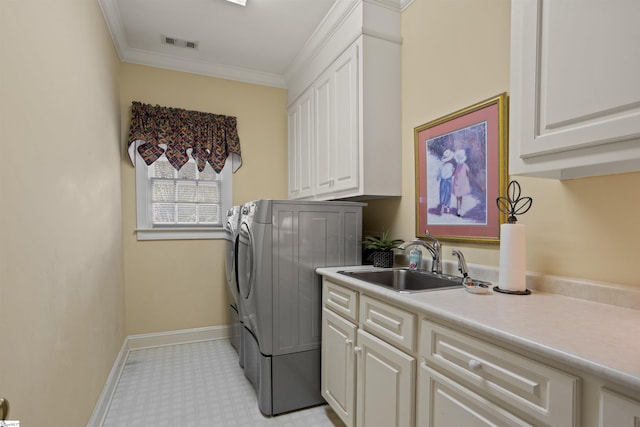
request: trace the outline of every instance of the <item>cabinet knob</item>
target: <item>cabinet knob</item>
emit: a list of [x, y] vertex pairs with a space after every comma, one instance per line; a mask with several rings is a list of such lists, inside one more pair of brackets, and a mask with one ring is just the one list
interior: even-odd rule
[[362, 349], [360, 346], [355, 346], [354, 349], [354, 353], [356, 354], [360, 354]]
[[469, 369], [476, 372], [482, 369], [482, 363], [477, 360], [473, 359], [471, 359], [468, 364]]
[[353, 340], [350, 339], [346, 339], [345, 342], [345, 344], [349, 345], [353, 344]]

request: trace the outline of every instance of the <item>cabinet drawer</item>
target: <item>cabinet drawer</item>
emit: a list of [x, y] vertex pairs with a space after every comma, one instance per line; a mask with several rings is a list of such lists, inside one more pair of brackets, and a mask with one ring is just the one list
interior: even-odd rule
[[335, 312], [354, 322], [357, 322], [357, 318], [358, 296], [357, 292], [334, 283], [325, 279], [323, 289], [323, 304]]
[[363, 328], [392, 344], [396, 345], [410, 352], [415, 352], [416, 315], [369, 297], [362, 294], [360, 304], [360, 322]]
[[577, 421], [578, 379], [556, 369], [442, 326], [423, 320], [421, 326], [420, 356], [424, 358], [427, 364], [435, 367], [445, 374], [475, 389], [484, 397], [496, 400], [520, 411], [549, 426], [574, 426]]
[[532, 425], [506, 410], [429, 367], [423, 362], [419, 368], [418, 381], [417, 426], [444, 427], [460, 426], [469, 427], [510, 426], [517, 427], [532, 427]]

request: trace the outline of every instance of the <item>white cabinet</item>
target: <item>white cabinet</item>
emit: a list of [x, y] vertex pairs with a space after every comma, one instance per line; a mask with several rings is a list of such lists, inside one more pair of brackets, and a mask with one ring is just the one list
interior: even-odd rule
[[[312, 200], [357, 199], [398, 196], [402, 194], [401, 169], [401, 71], [400, 2], [392, 0], [381, 2], [338, 0], [327, 18], [300, 54], [287, 81], [289, 92], [289, 117], [296, 114], [311, 89], [311, 149], [303, 152], [294, 147], [307, 147], [307, 135], [289, 127], [289, 198]], [[308, 170], [311, 175], [311, 190], [307, 191], [299, 188], [301, 170]]]
[[313, 88], [314, 98], [315, 137], [315, 149], [313, 153], [314, 189], [315, 195], [320, 197], [326, 194], [336, 194], [358, 189], [359, 179], [359, 146], [358, 111], [358, 60], [360, 53], [360, 43], [355, 43], [331, 65], [329, 69], [318, 79]]
[[434, 370], [428, 367], [427, 363], [422, 363], [418, 372], [420, 396], [418, 407], [418, 426], [443, 427], [459, 426], [472, 427], [505, 426], [532, 426], [530, 424], [478, 394]]
[[309, 197], [313, 194], [312, 170], [311, 165], [313, 145], [313, 104], [313, 91], [310, 89], [303, 93], [297, 102], [288, 111], [288, 125], [289, 143], [288, 147], [289, 175], [289, 191], [288, 195], [289, 199], [297, 199]]
[[[348, 427], [409, 427], [414, 426], [415, 410], [415, 357], [403, 351], [407, 342], [413, 343], [414, 339], [409, 340], [403, 339], [408, 335], [415, 335], [415, 315], [357, 293], [325, 279], [323, 283], [322, 370], [321, 392], [323, 397]], [[381, 332], [379, 336], [374, 335], [376, 330]], [[400, 342], [400, 348], [392, 344]], [[361, 323], [358, 329], [358, 317]]]
[[[418, 425], [440, 426], [451, 425], [493, 425], [487, 420], [504, 420], [497, 425], [540, 425], [558, 427], [575, 427], [578, 421], [579, 382], [577, 378], [564, 372], [427, 320], [423, 320], [421, 326], [420, 355], [422, 362], [419, 374], [418, 405]], [[494, 413], [495, 417], [483, 418], [477, 408]], [[455, 419], [468, 420], [469, 424], [446, 424]]]
[[359, 329], [357, 344], [357, 406], [356, 427], [409, 427], [414, 425], [414, 393], [415, 359], [371, 334]]
[[355, 347], [357, 327], [352, 323], [324, 307], [322, 323], [322, 350], [321, 354], [322, 362], [321, 388], [323, 397], [347, 426], [355, 426], [355, 380], [356, 376], [354, 347]]
[[511, 4], [511, 41], [509, 166], [510, 174], [538, 176], [564, 179], [640, 170], [640, 86], [637, 81], [640, 74], [640, 51], [637, 47], [640, 31], [637, 19], [640, 14], [640, 2], [625, 0], [594, 1], [586, 0], [514, 0]]
[[601, 392], [601, 399], [600, 427], [608, 427], [612, 426], [621, 427], [636, 427], [640, 426], [640, 402], [636, 401], [607, 389], [603, 388]]
[[390, 296], [382, 300], [376, 285], [358, 286], [338, 275], [330, 274], [323, 277], [322, 395], [347, 426], [409, 426], [432, 427], [469, 426], [604, 427], [640, 427], [640, 391], [634, 381], [618, 381], [619, 376], [601, 375], [608, 367], [600, 364], [596, 371], [586, 371], [577, 364], [557, 359], [558, 350], [551, 346], [544, 353], [534, 352], [506, 337], [506, 342], [477, 328], [470, 328], [473, 318], [462, 317], [462, 323], [450, 320], [462, 315], [455, 311], [445, 314], [443, 307], [434, 312], [432, 305], [421, 307], [420, 298], [426, 303], [428, 294]]
[[358, 313], [358, 294], [354, 291], [336, 284], [325, 279], [323, 283], [322, 296], [323, 305], [322, 324], [321, 372], [321, 394], [347, 427], [355, 427], [355, 400], [356, 362], [355, 347], [357, 328], [356, 324]]

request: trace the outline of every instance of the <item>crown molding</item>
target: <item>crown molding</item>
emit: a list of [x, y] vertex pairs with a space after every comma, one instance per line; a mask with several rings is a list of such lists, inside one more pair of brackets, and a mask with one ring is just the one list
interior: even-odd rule
[[250, 69], [203, 61], [195, 59], [187, 60], [176, 56], [151, 52], [129, 47], [120, 17], [121, 15], [116, 0], [98, 0], [100, 6], [120, 61], [195, 74], [280, 88], [286, 88], [284, 76], [276, 74], [262, 72]]
[[[250, 69], [203, 61], [196, 59], [185, 60], [184, 58], [163, 53], [157, 53], [131, 48], [128, 44], [120, 16], [121, 16], [116, 0], [98, 0], [110, 33], [120, 61], [136, 64], [236, 81], [287, 89], [287, 77], [292, 75], [311, 57], [315, 55], [335, 32], [358, 4], [365, 2], [390, 9], [402, 11], [415, 0], [337, 0], [328, 13], [305, 44], [299, 55], [288, 65], [287, 70], [283, 75], [267, 73]], [[383, 34], [376, 33], [375, 36], [384, 38]], [[366, 33], [374, 34], [374, 31], [365, 30]]]
[[186, 60], [179, 57], [135, 49], [127, 48], [124, 52], [120, 53], [120, 61], [172, 70], [243, 82], [279, 88], [286, 88], [284, 78], [282, 75], [267, 73], [249, 69], [202, 61], [195, 59]]
[[401, 0], [401, 10], [403, 13], [405, 9], [412, 4], [415, 0]]

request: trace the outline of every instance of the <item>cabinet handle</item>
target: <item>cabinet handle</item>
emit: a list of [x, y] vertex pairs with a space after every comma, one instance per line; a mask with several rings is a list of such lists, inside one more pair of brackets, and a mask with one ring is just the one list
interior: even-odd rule
[[478, 372], [482, 367], [482, 363], [477, 360], [473, 359], [471, 359], [468, 364], [469, 369], [475, 372]]
[[[4, 421], [8, 417], [9, 407], [9, 402], [7, 399], [0, 397], [0, 421]], [[4, 423], [0, 422], [0, 424], [4, 426]]]
[[355, 346], [354, 349], [354, 353], [356, 354], [360, 354], [362, 349], [360, 346]]

